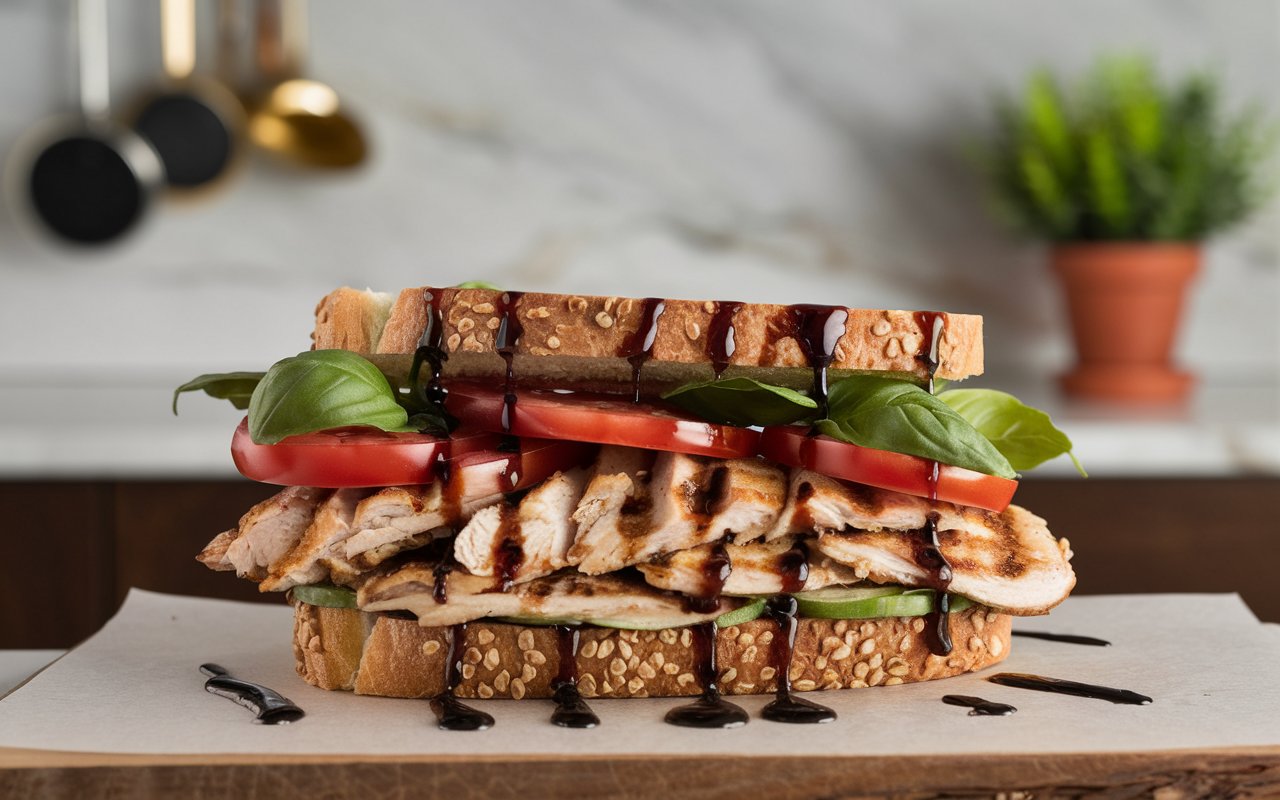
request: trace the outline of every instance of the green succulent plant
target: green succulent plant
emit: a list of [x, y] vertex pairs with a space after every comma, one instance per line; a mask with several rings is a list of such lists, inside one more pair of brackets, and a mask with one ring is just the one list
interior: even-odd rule
[[1103, 57], [1081, 80], [1066, 86], [1043, 68], [1031, 76], [1020, 99], [1005, 97], [997, 101], [997, 134], [978, 156], [991, 182], [997, 212], [1019, 230], [1053, 241], [1197, 241], [1243, 220], [1265, 202], [1271, 190], [1263, 167], [1276, 142], [1275, 130], [1254, 107], [1230, 117], [1222, 111], [1217, 82], [1208, 74], [1196, 74], [1177, 83], [1161, 83], [1149, 58], [1141, 56]]

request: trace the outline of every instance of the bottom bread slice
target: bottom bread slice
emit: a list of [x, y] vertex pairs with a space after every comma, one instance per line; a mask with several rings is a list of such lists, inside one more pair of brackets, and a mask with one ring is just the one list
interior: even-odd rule
[[[900, 617], [865, 620], [800, 619], [790, 669], [793, 689], [800, 691], [894, 685], [950, 677], [999, 663], [1009, 654], [1011, 618], [979, 605], [949, 615], [953, 650], [948, 656], [931, 655], [924, 635], [925, 617]], [[295, 602], [294, 647], [297, 671], [309, 683], [320, 688], [391, 697], [417, 698], [435, 696], [446, 689], [446, 663], [451, 628], [422, 627], [413, 619]], [[689, 628], [637, 631], [583, 626], [576, 659], [578, 687], [584, 697], [661, 697], [698, 695], [703, 688], [697, 676], [694, 636]], [[463, 667], [455, 695], [464, 698], [549, 698], [559, 670], [558, 637], [553, 629], [480, 620], [466, 625], [456, 651]], [[720, 690], [731, 695], [771, 693], [777, 688], [777, 669], [771, 656], [778, 625], [766, 618], [719, 629], [716, 646]]]

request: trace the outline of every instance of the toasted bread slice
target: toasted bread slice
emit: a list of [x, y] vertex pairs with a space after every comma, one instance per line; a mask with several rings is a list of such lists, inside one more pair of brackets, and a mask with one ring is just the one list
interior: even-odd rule
[[317, 349], [345, 348], [367, 354], [392, 374], [406, 371], [434, 309], [441, 321], [436, 339], [448, 358], [442, 369], [447, 377], [490, 378], [504, 374], [506, 365], [498, 352], [500, 332], [505, 329], [512, 342], [514, 372], [522, 385], [627, 393], [639, 368], [642, 393], [653, 395], [680, 384], [712, 378], [720, 367], [725, 377], [744, 376], [799, 389], [813, 385], [813, 364], [797, 321], [806, 313], [832, 316], [837, 335], [831, 350], [830, 378], [871, 373], [920, 381], [927, 380], [934, 318], [941, 320], [938, 341], [936, 378], [957, 380], [983, 373], [982, 317], [942, 313], [930, 315], [909, 311], [732, 303], [721, 301], [664, 300], [424, 287], [402, 290], [392, 304], [390, 295], [342, 287], [323, 298], [317, 309], [314, 343]]

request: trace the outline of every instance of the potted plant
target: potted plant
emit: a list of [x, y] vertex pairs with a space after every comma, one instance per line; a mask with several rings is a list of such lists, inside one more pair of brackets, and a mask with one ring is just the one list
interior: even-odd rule
[[1004, 99], [998, 104], [998, 134], [980, 158], [991, 181], [997, 211], [1020, 229], [1052, 243], [1050, 261], [1065, 289], [1078, 363], [1061, 379], [1066, 392], [1090, 398], [1126, 401], [1172, 401], [1184, 398], [1192, 383], [1191, 376], [1173, 366], [1170, 356], [1187, 287], [1199, 269], [1203, 240], [1243, 219], [1263, 203], [1266, 194], [1260, 168], [1275, 140], [1254, 109], [1230, 117], [1222, 112], [1214, 79], [1199, 74], [1175, 83], [1161, 82], [1147, 57], [1104, 58], [1081, 80], [1065, 87], [1044, 69], [1031, 76], [1020, 100]]

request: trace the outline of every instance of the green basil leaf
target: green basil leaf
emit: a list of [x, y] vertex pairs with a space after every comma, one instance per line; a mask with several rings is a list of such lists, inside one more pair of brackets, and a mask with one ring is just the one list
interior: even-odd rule
[[919, 386], [902, 381], [866, 376], [856, 376], [841, 380], [830, 387], [828, 418], [817, 422], [816, 427], [823, 434], [864, 447], [903, 453], [1006, 478], [1015, 478], [1017, 473], [1000, 451], [966, 420], [948, 405]]
[[388, 431], [413, 431], [407, 424], [407, 413], [397, 402], [394, 392], [383, 373], [372, 363], [352, 352], [344, 350], [317, 350], [282, 360], [273, 365], [254, 390], [249, 405], [248, 422], [251, 439], [257, 444], [274, 444], [288, 436], [344, 426], [365, 425]]
[[812, 398], [790, 389], [759, 382], [750, 378], [738, 377], [684, 385], [664, 394], [663, 398], [708, 421], [739, 426], [788, 424], [813, 417], [818, 404]]
[[1013, 468], [1020, 471], [1029, 470], [1044, 462], [1066, 453], [1081, 475], [1087, 477], [1087, 473], [1072, 451], [1072, 443], [1065, 433], [1055, 427], [1047, 414], [1024, 404], [1014, 396], [1007, 393], [989, 389], [957, 389], [941, 393], [938, 397], [968, 421], [991, 442], [1006, 457]]
[[235, 408], [242, 410], [247, 408], [253, 391], [265, 374], [261, 372], [233, 372], [227, 373], [203, 374], [176, 388], [173, 395], [172, 412], [177, 415], [178, 398], [181, 393], [193, 391], [203, 391], [210, 397], [229, 400]]
[[488, 281], [466, 281], [461, 283], [456, 284], [454, 288], [465, 289], [482, 289], [498, 291], [502, 288]]

